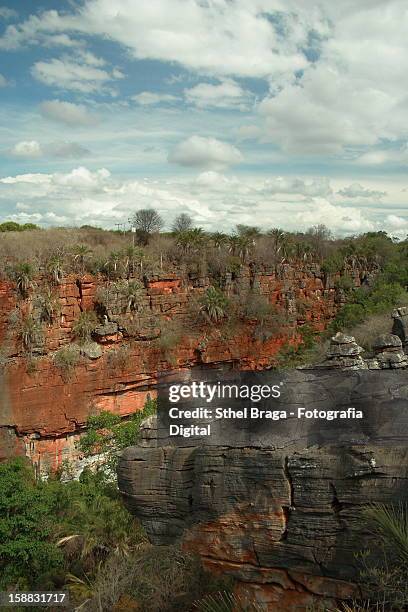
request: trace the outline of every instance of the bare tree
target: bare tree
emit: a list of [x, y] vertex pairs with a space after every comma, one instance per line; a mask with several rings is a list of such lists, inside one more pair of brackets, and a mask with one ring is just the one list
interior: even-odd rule
[[163, 221], [158, 212], [154, 209], [141, 209], [134, 214], [130, 219], [132, 226], [136, 228], [136, 233], [141, 244], [147, 244], [152, 234], [156, 232], [159, 232], [163, 225]]
[[191, 216], [186, 213], [182, 213], [176, 217], [174, 221], [172, 226], [172, 230], [174, 233], [178, 233], [187, 231], [191, 229], [192, 227], [193, 222]]

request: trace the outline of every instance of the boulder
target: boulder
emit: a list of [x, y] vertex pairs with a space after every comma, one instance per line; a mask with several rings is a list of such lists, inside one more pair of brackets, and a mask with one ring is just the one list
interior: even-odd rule
[[391, 351], [401, 351], [402, 347], [402, 342], [398, 335], [390, 334], [382, 334], [376, 338], [376, 339], [373, 343], [373, 347], [376, 352]]

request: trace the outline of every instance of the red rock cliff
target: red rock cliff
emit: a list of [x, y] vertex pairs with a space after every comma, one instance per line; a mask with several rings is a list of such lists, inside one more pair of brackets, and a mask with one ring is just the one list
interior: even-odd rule
[[[92, 346], [85, 350], [68, 377], [54, 363], [56, 352], [74, 342], [73, 327], [81, 312], [98, 308], [99, 292], [111, 290], [112, 283], [93, 276], [70, 276], [52, 290], [56, 295], [55, 316], [44, 325], [44, 338], [28, 357], [22, 341], [21, 320], [39, 317], [36, 296], [46, 283], [41, 277], [25, 299], [19, 298], [13, 282], [0, 281], [0, 331], [1, 353], [0, 384], [0, 457], [26, 453], [41, 470], [54, 469], [65, 459], [77, 459], [75, 443], [90, 413], [106, 410], [125, 416], [141, 408], [159, 370], [188, 367], [196, 363], [235, 362], [243, 369], [262, 369], [272, 366], [282, 346], [299, 343], [298, 328], [307, 322], [317, 330], [321, 330], [333, 316], [341, 296], [334, 286], [333, 280], [325, 278], [317, 265], [303, 265], [297, 269], [282, 264], [277, 270], [255, 273], [249, 268], [243, 268], [235, 278], [228, 274], [223, 285], [226, 294], [244, 301], [249, 291], [263, 295], [283, 318], [272, 334], [257, 338], [255, 321], [238, 321], [234, 327], [195, 325], [191, 318], [191, 306], [210, 284], [209, 278], [185, 279], [176, 274], [145, 279], [139, 298], [142, 309], [132, 313], [114, 294], [107, 307], [99, 311], [100, 324], [95, 330]], [[166, 349], [160, 341], [161, 330], [170, 321], [177, 322], [182, 332], [175, 345]], [[120, 363], [114, 359], [120, 347], [125, 347]], [[360, 285], [360, 276], [356, 271], [353, 276], [356, 285]]]

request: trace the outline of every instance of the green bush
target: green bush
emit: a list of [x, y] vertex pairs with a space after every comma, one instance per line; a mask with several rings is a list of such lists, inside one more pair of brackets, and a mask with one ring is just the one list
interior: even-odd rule
[[94, 311], [84, 311], [80, 313], [78, 318], [74, 323], [72, 329], [74, 335], [77, 339], [80, 344], [83, 344], [87, 342], [91, 339], [91, 334], [98, 322], [96, 314]]
[[99, 414], [90, 416], [87, 421], [87, 429], [85, 434], [81, 438], [78, 444], [80, 450], [86, 456], [91, 456], [97, 453], [105, 457], [100, 463], [101, 471], [105, 470], [110, 474], [115, 467], [117, 462], [117, 451], [137, 443], [140, 433], [140, 425], [143, 420], [149, 416], [156, 413], [157, 406], [155, 400], [147, 400], [143, 409], [133, 413], [129, 419], [123, 419], [118, 415], [107, 411], [103, 411]]
[[22, 589], [29, 589], [40, 585], [44, 587], [49, 584], [50, 577], [63, 567], [63, 557], [61, 552], [52, 541], [52, 536], [56, 531], [58, 523], [55, 500], [53, 496], [48, 495], [46, 487], [39, 485], [35, 482], [33, 471], [26, 460], [17, 458], [0, 464], [0, 588], [4, 590], [12, 586]]
[[229, 302], [225, 295], [218, 289], [214, 287], [209, 287], [200, 301], [201, 306], [200, 310], [207, 320], [207, 321], [218, 323], [227, 316]]
[[43, 345], [44, 341], [44, 333], [41, 324], [36, 320], [32, 314], [30, 314], [20, 319], [19, 323], [18, 334], [22, 347], [25, 351], [30, 352], [35, 348]]

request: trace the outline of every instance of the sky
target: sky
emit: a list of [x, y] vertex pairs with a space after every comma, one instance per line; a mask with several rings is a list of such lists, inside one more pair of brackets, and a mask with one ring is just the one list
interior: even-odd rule
[[14, 0], [0, 4], [0, 221], [32, 222], [43, 226], [92, 224], [107, 228], [126, 222], [138, 208], [156, 207], [169, 229], [175, 216], [186, 211], [204, 230], [230, 231], [237, 223], [290, 230], [302, 230], [323, 222], [338, 236], [383, 230], [402, 240], [408, 233], [408, 36], [408, 5], [405, 0], [320, 0], [151, 0], [142, 3], [131, 0]]

